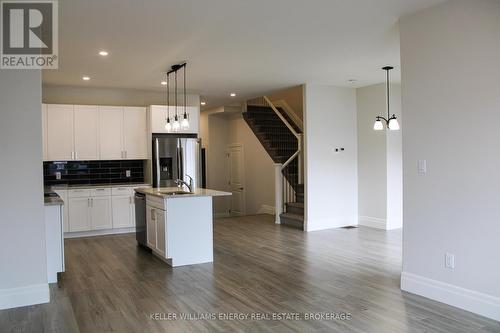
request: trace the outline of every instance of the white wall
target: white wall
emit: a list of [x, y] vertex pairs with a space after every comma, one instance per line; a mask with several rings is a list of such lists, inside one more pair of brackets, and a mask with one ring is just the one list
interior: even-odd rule
[[[356, 89], [357, 103], [358, 157], [358, 169], [359, 223], [362, 225], [384, 229], [402, 228], [402, 154], [401, 131], [374, 131], [373, 126], [376, 116], [382, 116], [387, 117], [386, 84], [383, 83]], [[404, 127], [401, 116], [401, 85], [392, 83], [390, 92], [391, 102], [390, 106], [391, 114], [396, 114], [401, 126]]]
[[[166, 105], [166, 93], [162, 91], [149, 91], [129, 89], [98, 88], [90, 87], [58, 86], [59, 85], [43, 85], [42, 94], [43, 103], [54, 104], [71, 104], [94, 105], [109, 105], [132, 106]], [[199, 95], [193, 94], [187, 94], [187, 105], [199, 107], [200, 103]], [[173, 104], [173, 97], [171, 93], [171, 104]]]
[[[227, 178], [227, 160], [226, 155], [228, 145], [238, 143], [244, 146], [245, 184], [245, 203], [247, 215], [266, 213], [274, 211], [274, 165], [272, 160], [241, 116], [241, 108], [229, 107], [221, 107], [210, 110], [202, 111], [200, 118], [201, 129], [200, 134], [207, 149], [207, 187], [215, 189], [228, 191]], [[214, 215], [219, 216], [227, 216], [231, 207], [231, 197], [214, 197]]]
[[47, 281], [42, 169], [41, 83], [41, 72], [36, 70], [0, 70], [0, 149], [1, 163], [0, 182], [2, 189], [0, 196], [0, 309], [49, 302], [49, 293]]
[[[403, 260], [402, 289], [428, 297], [496, 319], [500, 321], [500, 268], [498, 257], [500, 250], [500, 145], [500, 88], [498, 80], [500, 76], [500, 2], [492, 0], [454, 0], [401, 19], [402, 97], [404, 117], [403, 139], [404, 195]], [[445, 269], [445, 253], [455, 254], [455, 270]], [[427, 175], [420, 175], [417, 171], [418, 160], [427, 160]]]
[[[305, 135], [305, 230], [309, 231], [325, 229], [357, 224], [358, 218], [357, 157], [356, 94], [355, 89], [306, 84], [305, 89], [304, 125]], [[346, 149], [342, 152], [334, 153], [336, 147]]]

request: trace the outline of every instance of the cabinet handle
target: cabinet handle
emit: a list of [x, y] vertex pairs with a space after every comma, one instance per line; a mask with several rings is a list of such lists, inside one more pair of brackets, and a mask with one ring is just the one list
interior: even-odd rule
[[71, 158], [73, 161], [74, 157], [74, 151], [72, 151], [71, 154]]
[[88, 207], [92, 207], [90, 205], [90, 198], [88, 198]]
[[78, 159], [78, 154], [79, 153], [75, 152], [75, 159]]
[[127, 152], [125, 149], [124, 154], [124, 158], [127, 158]]
[[133, 204], [133, 201], [131, 195], [129, 198], [129, 203], [132, 204]]

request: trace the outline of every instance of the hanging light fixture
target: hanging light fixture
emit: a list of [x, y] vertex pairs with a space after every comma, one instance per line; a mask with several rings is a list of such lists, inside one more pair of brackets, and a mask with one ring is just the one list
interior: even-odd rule
[[184, 74], [183, 81], [183, 88], [184, 104], [183, 102], [184, 109], [183, 118], [181, 122], [181, 129], [184, 130], [188, 130], [189, 128], [189, 124], [188, 115], [186, 109], [187, 100], [186, 91], [186, 65], [184, 65], [183, 70], [183, 76]]
[[172, 126], [170, 118], [169, 107], [169, 75], [167, 72], [166, 77], [166, 102], [167, 112], [165, 128], [167, 132], [171, 132], [172, 130]]
[[387, 118], [381, 116], [377, 116], [374, 124], [373, 129], [377, 131], [384, 130], [384, 125], [382, 119], [386, 124], [387, 128], [390, 130], [401, 130], [396, 116], [394, 113], [391, 117], [390, 114], [390, 88], [389, 75], [389, 71], [395, 68], [391, 66], [387, 66], [382, 68], [382, 69], [386, 71], [386, 80], [387, 102]]
[[[167, 72], [167, 78], [166, 82], [167, 88], [167, 118], [165, 127], [168, 132], [178, 132], [181, 130], [188, 130], [190, 125], [189, 122], [189, 115], [187, 112], [187, 105], [186, 82], [186, 62], [181, 64], [177, 64], [172, 66], [170, 71]], [[182, 116], [180, 116], [178, 110], [179, 106], [178, 91], [178, 71], [183, 69], [183, 108], [184, 108]], [[173, 73], [174, 75], [174, 114], [171, 120], [169, 110], [170, 105], [169, 94], [169, 76]]]

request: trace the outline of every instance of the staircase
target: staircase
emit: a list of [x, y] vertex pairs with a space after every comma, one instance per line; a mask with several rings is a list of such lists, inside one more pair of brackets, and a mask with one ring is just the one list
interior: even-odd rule
[[[280, 223], [289, 226], [303, 229], [304, 221], [304, 185], [302, 180], [301, 169], [300, 165], [302, 156], [301, 141], [301, 132], [299, 128], [282, 108], [276, 107], [265, 97], [248, 101], [243, 117], [266, 151], [275, 163], [280, 164], [282, 177], [280, 189], [275, 191], [281, 192], [282, 201], [281, 210], [278, 207]], [[278, 197], [280, 193], [276, 193]]]

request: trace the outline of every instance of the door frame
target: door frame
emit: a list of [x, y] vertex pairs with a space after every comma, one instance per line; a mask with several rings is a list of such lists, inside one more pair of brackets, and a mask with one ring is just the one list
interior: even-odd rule
[[227, 145], [226, 150], [226, 178], [228, 189], [231, 193], [230, 175], [231, 169], [229, 163], [230, 153], [230, 149], [235, 148], [240, 148], [242, 163], [241, 162], [242, 181], [243, 193], [241, 214], [234, 214], [232, 208], [232, 199], [231, 197], [230, 212], [230, 216], [242, 216], [246, 215], [246, 178], [244, 158], [245, 156], [244, 149], [244, 145], [241, 143], [233, 143]]

